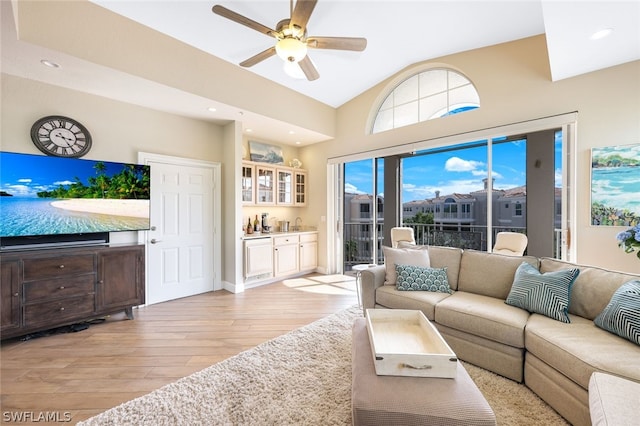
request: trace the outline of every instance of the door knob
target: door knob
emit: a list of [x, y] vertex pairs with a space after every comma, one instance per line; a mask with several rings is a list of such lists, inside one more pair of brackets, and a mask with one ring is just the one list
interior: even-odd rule
[[157, 244], [155, 243], [161, 242], [161, 240], [157, 240], [154, 238], [149, 241], [153, 244]]

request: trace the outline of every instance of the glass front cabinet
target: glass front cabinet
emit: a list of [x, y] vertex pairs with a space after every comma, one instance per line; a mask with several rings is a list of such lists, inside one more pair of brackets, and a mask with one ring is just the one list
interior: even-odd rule
[[291, 170], [283, 169], [277, 169], [277, 204], [282, 205], [293, 205], [293, 173]]
[[255, 166], [247, 164], [242, 164], [242, 180], [241, 184], [242, 186], [241, 190], [242, 194], [242, 204], [255, 204], [255, 190], [254, 186], [255, 174]]
[[257, 193], [256, 200], [256, 204], [275, 204], [275, 194], [276, 188], [275, 179], [276, 177], [274, 168], [258, 165], [256, 165], [256, 175], [257, 179], [256, 192]]
[[296, 169], [295, 172], [295, 205], [306, 205], [307, 178], [307, 172]]
[[242, 161], [241, 194], [243, 205], [267, 205], [300, 206], [306, 205], [307, 179], [307, 171], [289, 167], [272, 165], [268, 163], [260, 163], [248, 161]]

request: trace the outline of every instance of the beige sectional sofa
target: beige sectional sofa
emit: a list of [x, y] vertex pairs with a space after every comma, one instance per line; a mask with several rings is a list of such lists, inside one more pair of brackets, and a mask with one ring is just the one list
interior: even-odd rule
[[[515, 257], [470, 250], [432, 246], [393, 249], [394, 258], [384, 248], [387, 267], [392, 268], [391, 263], [406, 263], [407, 259], [414, 257], [422, 259], [418, 264], [424, 266], [424, 253], [419, 250], [427, 250], [429, 267], [445, 269], [451, 293], [424, 291], [399, 291], [394, 282], [389, 282], [385, 265], [376, 266], [363, 271], [361, 277], [363, 308], [417, 309], [422, 311], [437, 327], [459, 358], [514, 380], [525, 384], [573, 425], [590, 425], [588, 386], [592, 373], [601, 372], [640, 382], [640, 345], [596, 326], [593, 321], [609, 302], [614, 293], [625, 282], [640, 280], [640, 276], [533, 256]], [[568, 312], [570, 324], [505, 303], [510, 293], [516, 272], [523, 262], [527, 262], [544, 274], [578, 268], [579, 274], [570, 288]], [[395, 271], [390, 278], [395, 282]]]

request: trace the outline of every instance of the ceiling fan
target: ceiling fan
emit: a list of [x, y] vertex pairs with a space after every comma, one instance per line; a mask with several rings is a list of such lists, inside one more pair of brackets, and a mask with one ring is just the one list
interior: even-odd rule
[[216, 5], [211, 9], [214, 13], [267, 35], [273, 37], [277, 40], [275, 45], [243, 61], [239, 65], [245, 67], [250, 67], [276, 54], [285, 61], [285, 71], [291, 75], [295, 75], [297, 71], [301, 70], [310, 82], [319, 78], [319, 74], [307, 53], [307, 48], [358, 51], [363, 51], [366, 47], [367, 42], [366, 38], [346, 37], [320, 37], [307, 35], [307, 23], [316, 5], [317, 0], [297, 0], [294, 8], [292, 0], [290, 0], [290, 18], [282, 19], [276, 26], [275, 30], [250, 19], [220, 5]]

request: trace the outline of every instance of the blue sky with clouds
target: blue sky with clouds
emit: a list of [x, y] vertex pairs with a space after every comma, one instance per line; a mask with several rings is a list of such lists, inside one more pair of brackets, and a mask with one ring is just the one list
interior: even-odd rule
[[[37, 197], [37, 192], [53, 190], [61, 185], [65, 186], [75, 182], [76, 177], [87, 186], [89, 177], [96, 176], [96, 171], [94, 167], [97, 161], [81, 159], [3, 152], [0, 155], [0, 189], [16, 197], [28, 197], [33, 198]], [[110, 176], [121, 172], [124, 164], [102, 161], [105, 168], [105, 173]]]
[[[421, 200], [435, 197], [435, 191], [440, 191], [441, 195], [453, 193], [468, 193], [483, 189], [483, 179], [488, 178], [487, 146], [469, 146], [474, 144], [454, 147], [450, 150], [411, 157], [403, 160], [402, 202]], [[495, 180], [494, 187], [498, 189], [506, 189], [524, 185], [526, 180], [526, 141], [493, 143], [493, 159], [492, 176]], [[352, 193], [372, 193], [372, 164], [371, 159], [345, 164], [345, 191]], [[561, 171], [559, 167], [561, 156], [561, 143], [558, 132], [556, 143], [556, 185], [561, 186]], [[378, 194], [383, 194], [382, 179], [380, 179]], [[378, 173], [382, 176], [382, 166]]]

